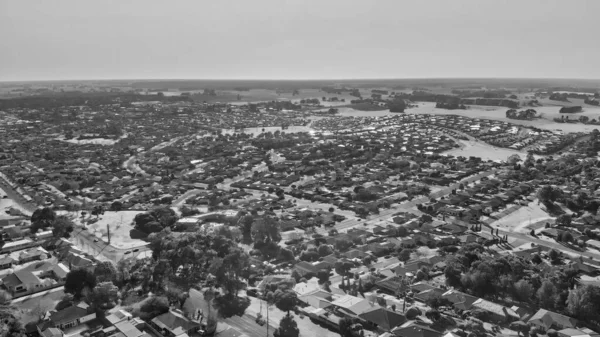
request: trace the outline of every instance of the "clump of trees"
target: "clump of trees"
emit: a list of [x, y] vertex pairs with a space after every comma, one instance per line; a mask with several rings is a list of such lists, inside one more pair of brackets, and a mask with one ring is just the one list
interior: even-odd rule
[[[486, 254], [484, 248], [478, 244], [467, 244], [459, 249], [456, 254], [448, 255], [444, 272], [447, 285], [451, 286], [475, 296], [489, 299], [493, 301], [510, 299], [568, 315], [586, 322], [594, 323], [600, 315], [600, 304], [599, 300], [586, 302], [582, 298], [598, 298], [600, 294], [600, 288], [592, 285], [583, 287], [579, 285], [579, 271], [571, 266], [553, 264], [551, 268], [544, 267], [540, 257], [536, 254], [538, 261], [534, 263], [512, 255], [504, 256], [500, 258]], [[557, 251], [550, 251], [549, 256], [551, 260], [556, 261], [561, 257]]]
[[142, 232], [147, 234], [161, 232], [164, 228], [168, 228], [172, 226], [177, 222], [178, 218], [175, 212], [171, 208], [167, 207], [159, 207], [149, 212], [136, 215], [134, 219], [134, 227], [138, 230]]
[[390, 112], [403, 113], [406, 108], [406, 104], [404, 100], [405, 99], [397, 98], [387, 103], [389, 104], [388, 105], [389, 109]]

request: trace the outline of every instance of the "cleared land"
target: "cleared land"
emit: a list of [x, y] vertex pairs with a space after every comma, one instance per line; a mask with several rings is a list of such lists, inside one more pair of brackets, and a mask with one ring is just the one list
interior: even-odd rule
[[[111, 239], [110, 245], [120, 249], [128, 249], [145, 245], [145, 241], [137, 239], [132, 239], [130, 236], [130, 232], [133, 228], [130, 224], [132, 223], [134, 218], [137, 214], [144, 213], [140, 211], [127, 211], [113, 212], [107, 211], [105, 214], [100, 216], [98, 221], [87, 226], [89, 232], [106, 242], [108, 242], [108, 234], [107, 225], [110, 230]], [[91, 216], [92, 220], [95, 216]]]

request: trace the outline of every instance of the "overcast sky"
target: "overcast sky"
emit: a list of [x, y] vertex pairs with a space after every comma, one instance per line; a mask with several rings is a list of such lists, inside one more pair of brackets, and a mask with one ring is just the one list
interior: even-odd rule
[[188, 1], [166, 0], [103, 0], [93, 1], [71, 0], [0, 0], [0, 80], [111, 79], [175, 78], [180, 79], [311, 79], [473, 77], [600, 78], [600, 0], [568, 0], [441, 0], [437, 1], [417, 0], [295, 0], [192, 0]]

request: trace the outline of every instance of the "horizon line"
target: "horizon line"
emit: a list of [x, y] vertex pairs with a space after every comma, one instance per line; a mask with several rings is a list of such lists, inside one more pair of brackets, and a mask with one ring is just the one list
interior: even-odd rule
[[291, 82], [296, 81], [300, 82], [315, 81], [375, 81], [382, 80], [386, 81], [401, 80], [491, 80], [569, 80], [592, 81], [600, 81], [600, 78], [581, 78], [559, 77], [408, 77], [404, 78], [398, 77], [386, 77], [376, 78], [366, 77], [364, 78], [301, 78], [287, 79], [265, 78], [106, 78], [102, 79], [98, 78], [80, 79], [44, 79], [12, 80], [0, 80], [0, 83], [17, 83], [40, 82], [99, 81], [270, 81], [274, 82], [279, 81], [284, 81]]

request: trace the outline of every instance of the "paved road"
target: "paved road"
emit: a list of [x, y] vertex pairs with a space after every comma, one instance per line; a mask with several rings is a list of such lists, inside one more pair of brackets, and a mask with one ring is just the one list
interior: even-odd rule
[[[591, 250], [581, 251], [576, 250], [559, 243], [540, 239], [527, 234], [511, 232], [503, 229], [497, 229], [500, 236], [506, 235], [510, 238], [518, 239], [534, 243], [537, 245], [542, 246], [548, 247], [550, 249], [555, 249], [559, 251], [563, 251], [578, 256], [582, 256], [584, 261], [598, 266], [600, 259], [600, 252], [596, 252]], [[484, 232], [489, 229], [482, 228], [483, 233]], [[494, 228], [494, 233], [496, 230]]]
[[17, 204], [28, 213], [30, 213], [26, 215], [31, 215], [38, 207], [33, 203], [26, 201], [21, 194], [16, 191], [4, 178], [0, 177], [0, 187], [6, 194], [8, 198], [13, 200]]

